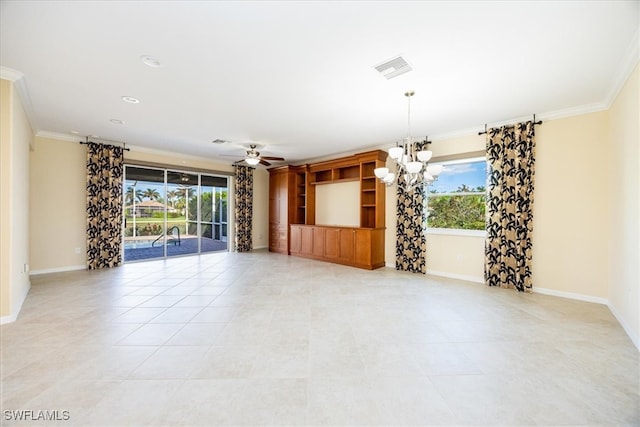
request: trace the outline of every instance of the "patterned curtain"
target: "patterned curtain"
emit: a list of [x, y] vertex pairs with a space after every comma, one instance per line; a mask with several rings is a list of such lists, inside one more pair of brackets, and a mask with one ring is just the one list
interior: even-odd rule
[[[425, 195], [425, 188], [421, 186], [416, 188], [410, 192], [405, 191], [400, 184], [397, 187], [397, 195], [396, 212], [397, 216], [396, 237], [396, 270], [426, 274], [426, 239], [425, 235], [426, 215], [426, 209], [424, 201]], [[424, 143], [417, 143], [415, 149], [420, 150], [424, 145]]]
[[235, 172], [236, 181], [235, 190], [235, 226], [236, 230], [235, 237], [236, 252], [248, 252], [252, 250], [252, 212], [253, 190], [253, 168], [241, 165], [235, 165]]
[[485, 244], [485, 283], [490, 286], [498, 286], [530, 292], [532, 288], [531, 275], [534, 183], [535, 153], [534, 124], [530, 121], [513, 126], [490, 129], [487, 133], [487, 160], [489, 168], [489, 179], [487, 191], [487, 238]]
[[86, 183], [87, 201], [87, 266], [88, 270], [109, 267], [116, 267], [122, 263], [121, 245], [122, 235], [122, 198], [123, 160], [123, 148], [104, 144], [88, 142], [86, 167], [87, 173]]

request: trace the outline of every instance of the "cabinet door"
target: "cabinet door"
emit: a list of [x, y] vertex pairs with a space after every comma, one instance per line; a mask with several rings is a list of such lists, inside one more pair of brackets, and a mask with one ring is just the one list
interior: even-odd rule
[[313, 227], [313, 250], [312, 254], [315, 256], [324, 257], [324, 228], [318, 227]]
[[276, 224], [270, 223], [269, 226], [269, 250], [273, 251], [277, 251], [278, 246], [279, 246], [278, 242], [279, 236], [278, 229]]
[[340, 229], [339, 250], [339, 256], [340, 260], [348, 262], [353, 262], [355, 257], [354, 255], [355, 247], [355, 229]]
[[290, 229], [290, 251], [292, 254], [301, 252], [302, 242], [301, 227], [291, 226]]
[[313, 254], [313, 228], [309, 227], [300, 227], [301, 235], [301, 253], [309, 255]]
[[288, 174], [279, 174], [277, 182], [278, 206], [278, 223], [282, 225], [288, 224]]
[[279, 225], [278, 228], [278, 252], [285, 254], [288, 254], [288, 227], [285, 225]]
[[367, 266], [371, 266], [371, 230], [361, 230], [356, 229], [355, 232], [355, 262], [360, 265]]
[[333, 259], [338, 258], [341, 230], [329, 228], [325, 230], [324, 236], [325, 238], [324, 256], [329, 259]]

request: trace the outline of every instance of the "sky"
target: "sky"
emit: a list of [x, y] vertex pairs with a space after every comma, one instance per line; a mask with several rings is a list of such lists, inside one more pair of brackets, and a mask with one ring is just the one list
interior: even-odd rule
[[482, 160], [471, 163], [465, 163], [446, 165], [436, 181], [430, 185], [428, 192], [435, 190], [439, 193], [446, 193], [455, 191], [460, 185], [465, 184], [469, 187], [474, 188], [481, 186], [486, 186], [486, 161]]

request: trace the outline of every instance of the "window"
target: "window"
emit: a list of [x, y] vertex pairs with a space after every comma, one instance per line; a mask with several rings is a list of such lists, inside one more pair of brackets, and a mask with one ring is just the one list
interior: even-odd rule
[[426, 200], [427, 208], [427, 228], [432, 229], [477, 230], [485, 231], [485, 195], [487, 171], [487, 164], [485, 158], [474, 158], [438, 163], [444, 166], [443, 170], [436, 181], [428, 187]]

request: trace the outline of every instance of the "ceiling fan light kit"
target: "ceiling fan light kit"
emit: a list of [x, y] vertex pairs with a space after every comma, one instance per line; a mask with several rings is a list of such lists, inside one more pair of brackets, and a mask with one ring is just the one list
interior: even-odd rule
[[[259, 164], [266, 166], [271, 166], [271, 163], [266, 160], [279, 161], [284, 161], [285, 159], [281, 157], [265, 156], [261, 156], [257, 150], [258, 144], [250, 144], [247, 149], [243, 159], [237, 161], [233, 163], [236, 164], [243, 162], [251, 166], [256, 166]], [[211, 142], [218, 144], [222, 142], [216, 142], [220, 141], [229, 142], [222, 140], [215, 140]], [[235, 157], [241, 157], [239, 156], [232, 156]], [[223, 155], [224, 156], [230, 156], [228, 155]], [[259, 145], [262, 147], [264, 145]]]
[[257, 157], [253, 157], [247, 156], [244, 160], [246, 163], [252, 166], [254, 166], [260, 163], [260, 159]]

